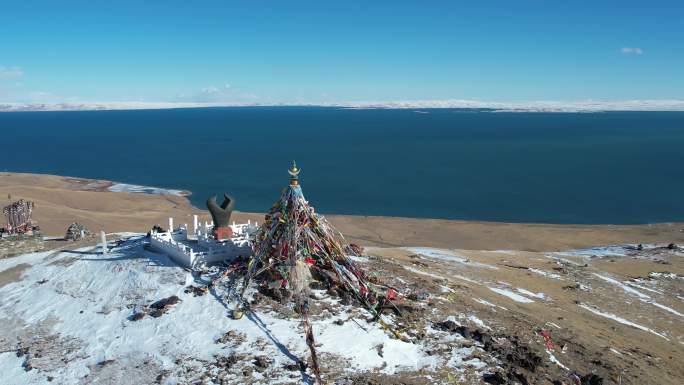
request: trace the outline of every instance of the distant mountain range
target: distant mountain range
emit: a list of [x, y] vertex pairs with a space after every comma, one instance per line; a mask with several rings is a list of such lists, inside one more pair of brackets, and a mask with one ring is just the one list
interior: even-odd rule
[[381, 102], [305, 103], [247, 103], [243, 104], [227, 103], [152, 102], [93, 102], [71, 103], [0, 103], [0, 112], [25, 111], [77, 111], [100, 110], [168, 109], [185, 108], [222, 107], [261, 106], [299, 106], [353, 108], [419, 109], [444, 108], [477, 109], [485, 109], [500, 112], [595, 112], [618, 111], [684, 111], [684, 100], [648, 100], [602, 101], [589, 100], [579, 101], [538, 101], [516, 102], [490, 102], [474, 100], [454, 100], [425, 100]]

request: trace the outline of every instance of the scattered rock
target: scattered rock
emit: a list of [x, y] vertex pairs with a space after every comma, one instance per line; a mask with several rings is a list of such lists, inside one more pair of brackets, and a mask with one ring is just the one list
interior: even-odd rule
[[16, 354], [17, 357], [21, 357], [29, 353], [29, 348], [27, 347], [21, 347], [17, 349]]
[[116, 361], [112, 359], [108, 359], [97, 363], [98, 366], [103, 367], [107, 365], [115, 362]]
[[201, 296], [202, 296], [208, 292], [208, 287], [206, 286], [203, 287], [199, 287], [192, 285], [185, 288], [184, 293], [188, 294], [192, 294], [194, 297]]
[[216, 366], [223, 369], [227, 369], [231, 367], [239, 361], [235, 355], [231, 355], [229, 356], [217, 356], [216, 359]]
[[45, 242], [40, 234], [37, 233], [32, 235], [24, 234], [20, 234], [7, 236], [3, 236], [0, 233], [0, 258], [5, 258], [38, 251], [45, 249]]
[[147, 308], [135, 313], [127, 318], [131, 321], [137, 321], [145, 317], [146, 314], [154, 318], [160, 317], [168, 311], [170, 307], [180, 302], [180, 298], [174, 295], [169, 297], [159, 300], [149, 305]]
[[250, 302], [250, 305], [255, 306], [257, 306], [260, 302], [266, 298], [261, 294], [259, 292], [255, 292], [252, 299]]
[[129, 319], [131, 321], [136, 321], [140, 320], [145, 317], [145, 313], [143, 312], [139, 312], [130, 316]]
[[338, 293], [341, 299], [341, 301], [340, 303], [345, 306], [351, 305], [353, 302], [353, 300], [351, 296], [348, 292], [344, 291]]
[[334, 298], [339, 296], [337, 295], [339, 295], [337, 290], [336, 289], [331, 287], [331, 288], [328, 289], [327, 292], [328, 295]]
[[507, 379], [499, 372], [495, 372], [497, 373], [485, 373], [483, 376], [483, 381], [489, 384], [500, 385], [507, 384]]
[[594, 374], [588, 374], [586, 375], [581, 377], [581, 385], [603, 385], [603, 378], [600, 377]]
[[456, 322], [449, 320], [445, 320], [447, 321], [443, 321], [436, 324], [434, 325], [438, 328], [445, 331], [454, 332], [458, 330], [459, 326]]
[[317, 280], [312, 280], [309, 284], [309, 288], [315, 290], [326, 290], [327, 288], [325, 284]]
[[426, 292], [413, 292], [408, 295], [408, 299], [416, 301], [425, 301], [429, 299], [430, 297], [430, 293]]
[[215, 341], [215, 343], [220, 344], [218, 343], [224, 344], [228, 342], [237, 338], [238, 334], [235, 330], [231, 330], [224, 334]]
[[155, 309], [165, 309], [170, 306], [174, 305], [180, 302], [180, 298], [178, 296], [174, 295], [157, 301], [148, 306]]
[[254, 359], [254, 364], [256, 367], [258, 371], [262, 371], [266, 369], [270, 364], [270, 362], [268, 358], [264, 356], [259, 356]]
[[415, 261], [411, 261], [411, 265], [412, 263], [413, 265], [425, 268], [428, 268], [428, 264], [424, 263], [425, 262]]
[[363, 247], [353, 243], [349, 243], [345, 248], [345, 252], [349, 253], [348, 254], [360, 256], [364, 253], [364, 249]]
[[382, 344], [378, 344], [375, 348], [377, 352], [380, 357], [383, 357], [383, 353], [384, 345]]

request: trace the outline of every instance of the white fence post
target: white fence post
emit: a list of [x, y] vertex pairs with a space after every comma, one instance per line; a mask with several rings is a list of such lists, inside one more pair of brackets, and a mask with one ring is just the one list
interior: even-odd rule
[[193, 235], [196, 235], [198, 230], [198, 215], [193, 215]]
[[102, 252], [103, 254], [107, 254], [108, 253], [108, 249], [107, 244], [106, 235], [104, 231], [102, 231], [100, 232], [101, 242]]

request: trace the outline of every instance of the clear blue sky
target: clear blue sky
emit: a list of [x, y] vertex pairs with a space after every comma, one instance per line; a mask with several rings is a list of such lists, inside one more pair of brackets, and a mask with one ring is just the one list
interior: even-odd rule
[[425, 1], [206, 1], [2, 1], [0, 9], [0, 102], [76, 101], [319, 102], [443, 99], [475, 99], [492, 101], [567, 100], [684, 99], [684, 1]]

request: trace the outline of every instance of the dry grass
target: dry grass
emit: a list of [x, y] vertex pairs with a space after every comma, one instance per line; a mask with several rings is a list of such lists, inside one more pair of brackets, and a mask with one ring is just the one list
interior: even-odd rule
[[[525, 224], [384, 217], [329, 215], [331, 223], [351, 241], [363, 245], [386, 247], [407, 246], [424, 246], [478, 250], [498, 250], [503, 249], [537, 251], [544, 251], [621, 243], [660, 243], [665, 242], [684, 243], [684, 223], [621, 226], [613, 225], [577, 225]], [[12, 194], [13, 199], [23, 198], [36, 201], [35, 218], [46, 235], [63, 235], [68, 225], [76, 220], [95, 232], [103, 229], [108, 232], [128, 231], [145, 232], [155, 224], [166, 225], [169, 216], [174, 216], [176, 224], [191, 223], [193, 214], [200, 214], [203, 221], [211, 219], [207, 212], [193, 207], [185, 197], [106, 192], [109, 181], [101, 181], [45, 175], [10, 173], [0, 173], [0, 198]], [[234, 213], [235, 221], [264, 219], [261, 213]], [[316, 197], [309, 197], [314, 205]]]

